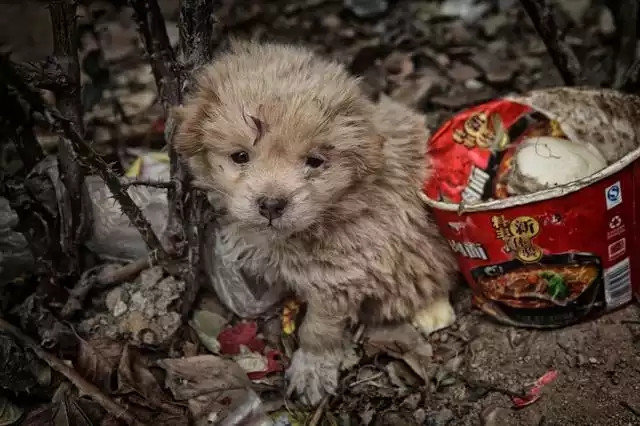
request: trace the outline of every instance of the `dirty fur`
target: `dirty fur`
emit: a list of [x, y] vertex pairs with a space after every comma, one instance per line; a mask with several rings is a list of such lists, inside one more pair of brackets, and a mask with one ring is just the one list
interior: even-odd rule
[[[373, 323], [410, 320], [421, 310], [428, 310], [435, 300], [448, 302], [448, 293], [456, 272], [449, 246], [441, 239], [418, 194], [428, 171], [424, 148], [428, 137], [422, 117], [384, 97], [377, 105], [366, 99], [355, 80], [341, 65], [318, 57], [301, 47], [234, 42], [230, 50], [200, 72], [194, 92], [177, 114], [179, 123], [174, 147], [187, 159], [197, 186], [209, 191], [211, 203], [224, 211], [218, 239], [227, 262], [237, 262], [247, 274], [264, 277], [265, 283], [285, 283], [308, 303], [307, 314], [299, 332], [301, 346], [288, 374], [293, 390], [307, 396], [310, 403], [318, 402], [319, 395], [335, 390], [336, 380], [322, 380], [327, 368], [337, 370], [346, 327], [355, 322]], [[271, 220], [259, 213], [258, 202], [263, 196], [288, 200], [281, 216]], [[232, 157], [243, 150], [249, 160], [239, 165]], [[452, 310], [447, 318], [438, 327], [446, 326], [454, 319]], [[324, 362], [301, 362], [311, 358], [316, 353]]]

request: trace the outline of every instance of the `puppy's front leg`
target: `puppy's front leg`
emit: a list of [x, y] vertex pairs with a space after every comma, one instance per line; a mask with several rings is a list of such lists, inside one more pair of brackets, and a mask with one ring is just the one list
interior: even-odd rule
[[344, 354], [345, 333], [348, 320], [346, 313], [326, 308], [327, 303], [319, 300], [309, 301], [306, 317], [299, 331], [300, 347], [294, 354], [291, 364], [287, 372], [288, 390], [289, 394], [295, 393], [301, 396], [304, 401], [312, 406], [318, 404], [326, 393], [334, 394], [338, 386], [339, 370]]

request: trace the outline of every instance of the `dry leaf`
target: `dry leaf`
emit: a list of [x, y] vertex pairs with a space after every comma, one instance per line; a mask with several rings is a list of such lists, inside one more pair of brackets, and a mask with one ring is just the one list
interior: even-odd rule
[[0, 426], [8, 426], [16, 423], [22, 416], [23, 410], [4, 397], [0, 396]]
[[76, 364], [76, 368], [81, 375], [107, 393], [115, 392], [114, 381], [114, 375], [118, 367], [119, 362], [123, 349], [122, 344], [114, 340], [103, 338], [98, 338], [87, 341], [78, 337], [79, 346]]
[[414, 327], [409, 324], [403, 324], [396, 326], [379, 327], [368, 329], [365, 335], [365, 350], [370, 357], [377, 352], [382, 351], [391, 356], [403, 360], [420, 377], [427, 383], [430, 377], [428, 368], [432, 358], [433, 353], [431, 345], [425, 339]]
[[188, 400], [189, 409], [196, 424], [238, 424], [238, 419], [245, 421], [263, 417], [260, 400], [250, 388], [251, 383], [246, 374], [236, 363], [213, 355], [203, 355], [194, 357], [177, 359], [166, 359], [159, 361], [158, 365], [166, 370], [167, 374], [165, 383], [177, 400]]
[[201, 355], [195, 357], [176, 359], [165, 359], [158, 361], [158, 365], [167, 372], [165, 385], [172, 393], [176, 400], [183, 401], [213, 392], [217, 392], [225, 390], [242, 388], [251, 386], [251, 383], [243, 369], [237, 363], [212, 355]]

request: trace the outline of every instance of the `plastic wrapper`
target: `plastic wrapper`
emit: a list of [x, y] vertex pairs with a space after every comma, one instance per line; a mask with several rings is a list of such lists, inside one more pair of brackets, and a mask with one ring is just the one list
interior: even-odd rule
[[[443, 126], [430, 140], [429, 147], [434, 169], [424, 188], [425, 201], [431, 207], [438, 226], [456, 254], [461, 271], [472, 288], [475, 305], [505, 323], [534, 327], [558, 327], [622, 306], [632, 300], [634, 286], [637, 295], [640, 285], [640, 230], [636, 229], [640, 213], [636, 197], [640, 197], [640, 98], [611, 91], [561, 88], [536, 91], [524, 96], [495, 100], [460, 113]], [[533, 151], [518, 158], [518, 153], [532, 147]], [[559, 163], [551, 156], [566, 156]], [[514, 164], [516, 157], [524, 163]]]
[[224, 246], [220, 244], [215, 225], [211, 224], [205, 231], [205, 241], [203, 249], [203, 258], [205, 269], [211, 285], [218, 296], [228, 308], [240, 317], [255, 317], [268, 310], [282, 299], [284, 292], [283, 287], [269, 283], [265, 283], [261, 277], [251, 277], [243, 271], [241, 263], [225, 261]]
[[[93, 251], [103, 257], [117, 259], [133, 260], [148, 254], [148, 248], [137, 230], [131, 225], [127, 216], [123, 214], [118, 203], [114, 200], [110, 191], [101, 179], [96, 176], [88, 176], [85, 180], [85, 185], [92, 211], [92, 220], [91, 235], [86, 245]], [[133, 186], [128, 188], [128, 194], [140, 208], [150, 223], [156, 235], [162, 235], [167, 223], [167, 191], [163, 189], [141, 186]]]
[[[219, 246], [216, 242], [216, 227], [213, 223], [207, 227], [202, 257], [209, 283], [220, 299], [227, 307], [240, 317], [255, 317], [266, 311], [282, 298], [282, 288], [264, 285], [259, 278], [251, 279], [241, 271], [242, 264], [223, 262]], [[87, 244], [91, 250], [103, 257], [127, 260], [134, 260], [147, 254], [148, 250], [137, 230], [131, 225], [127, 216], [122, 213], [119, 205], [113, 198], [109, 190], [99, 177], [90, 176], [85, 179], [86, 194], [92, 209], [92, 232]], [[143, 186], [132, 186], [127, 191], [150, 222], [157, 235], [162, 235], [167, 223], [167, 190]], [[169, 180], [168, 169], [160, 159], [156, 165], [152, 155], [140, 156], [144, 161], [142, 170], [139, 162], [135, 162], [130, 170], [135, 169], [135, 173], [128, 173], [131, 177], [162, 180]], [[145, 176], [145, 170], [154, 176]]]

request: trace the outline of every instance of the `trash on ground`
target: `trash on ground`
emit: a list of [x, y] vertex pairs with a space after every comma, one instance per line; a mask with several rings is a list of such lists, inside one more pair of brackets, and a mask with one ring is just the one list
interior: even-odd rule
[[524, 397], [519, 397], [513, 396], [512, 399], [515, 408], [522, 408], [531, 404], [537, 401], [542, 395], [542, 391], [545, 386], [550, 384], [556, 380], [559, 373], [555, 370], [550, 370], [538, 379]]
[[632, 299], [631, 282], [640, 290], [639, 262], [635, 223], [636, 188], [640, 183], [634, 170], [640, 163], [640, 98], [608, 90], [560, 88], [535, 91], [521, 96], [494, 100], [459, 113], [437, 131], [428, 144], [433, 159], [434, 173], [424, 188], [426, 203], [433, 208], [437, 224], [457, 256], [461, 270], [474, 291], [474, 302], [484, 311], [506, 323], [523, 326], [554, 327], [570, 324], [587, 315], [599, 313], [619, 307]]

